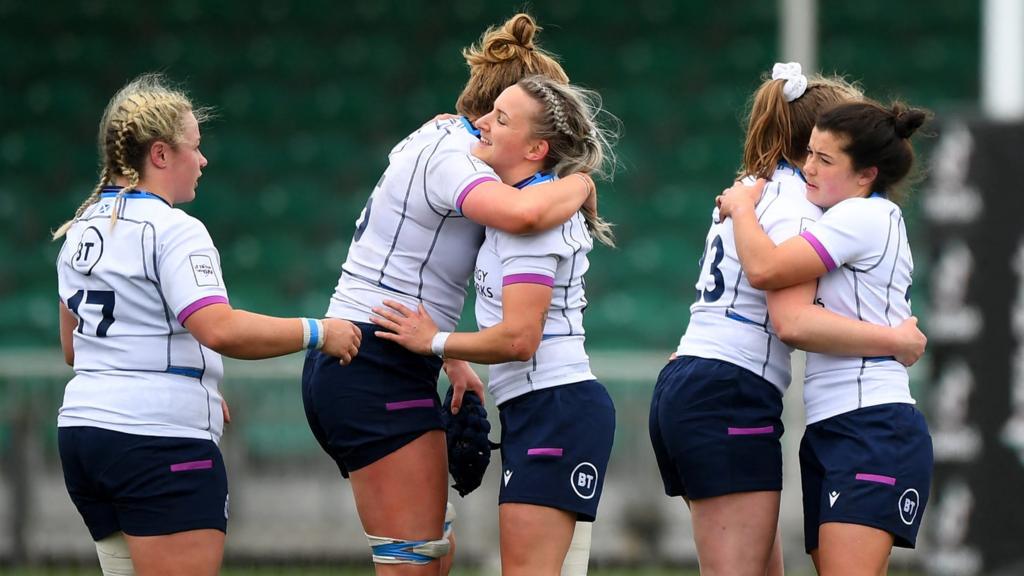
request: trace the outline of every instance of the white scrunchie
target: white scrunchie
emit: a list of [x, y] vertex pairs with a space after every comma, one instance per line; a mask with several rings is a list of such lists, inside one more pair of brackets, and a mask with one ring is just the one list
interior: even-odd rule
[[788, 63], [778, 63], [774, 64], [772, 72], [772, 80], [785, 80], [783, 91], [783, 95], [786, 102], [791, 102], [799, 98], [805, 93], [807, 86], [807, 78], [802, 73], [801, 65], [796, 62], [790, 62]]

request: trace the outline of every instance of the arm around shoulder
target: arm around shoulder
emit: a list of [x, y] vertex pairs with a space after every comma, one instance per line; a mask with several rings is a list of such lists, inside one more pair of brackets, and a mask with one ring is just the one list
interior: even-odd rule
[[464, 199], [461, 208], [464, 215], [477, 223], [513, 234], [529, 234], [551, 229], [566, 221], [574, 215], [595, 190], [593, 183], [589, 176], [580, 173], [578, 177], [569, 177], [520, 189], [495, 181], [490, 181], [477, 185]]

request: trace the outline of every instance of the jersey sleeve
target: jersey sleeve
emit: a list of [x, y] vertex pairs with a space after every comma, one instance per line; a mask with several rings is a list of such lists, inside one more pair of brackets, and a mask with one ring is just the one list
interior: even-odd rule
[[807, 200], [803, 188], [796, 189], [787, 182], [769, 184], [776, 187], [772, 196], [765, 198], [769, 203], [761, 214], [759, 222], [764, 230], [776, 245], [800, 234], [821, 217], [822, 210]]
[[526, 283], [538, 284], [553, 287], [560, 254], [555, 239], [561, 242], [559, 228], [537, 234], [529, 235], [514, 235], [494, 230], [497, 235], [496, 244], [498, 255], [502, 262], [502, 285], [506, 286], [511, 284]]
[[455, 210], [461, 214], [462, 203], [475, 187], [486, 182], [500, 180], [491, 167], [471, 154], [468, 146], [464, 143], [460, 144], [456, 133], [449, 137], [450, 142], [444, 142], [427, 161], [425, 176], [426, 180], [425, 187], [430, 202], [446, 210]]
[[227, 291], [223, 280], [219, 255], [205, 226], [196, 219], [185, 216], [161, 232], [161, 237], [157, 239], [157, 267], [161, 292], [169, 308], [181, 325], [192, 314], [206, 306], [219, 303], [228, 303]]
[[885, 249], [878, 244], [887, 241], [888, 236], [884, 227], [888, 225], [888, 219], [880, 216], [867, 199], [855, 198], [840, 202], [825, 212], [821, 219], [800, 234], [815, 250], [829, 272], [846, 264], [854, 264], [882, 253]]

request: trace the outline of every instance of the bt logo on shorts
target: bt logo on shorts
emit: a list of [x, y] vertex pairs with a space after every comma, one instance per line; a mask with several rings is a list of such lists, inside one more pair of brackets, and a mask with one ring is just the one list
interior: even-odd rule
[[574, 492], [581, 498], [586, 499], [590, 499], [595, 496], [598, 483], [598, 472], [593, 464], [584, 461], [575, 467], [570, 477], [570, 484]]
[[919, 495], [916, 489], [910, 488], [903, 492], [898, 503], [901, 520], [907, 525], [912, 525], [916, 517], [919, 506]]

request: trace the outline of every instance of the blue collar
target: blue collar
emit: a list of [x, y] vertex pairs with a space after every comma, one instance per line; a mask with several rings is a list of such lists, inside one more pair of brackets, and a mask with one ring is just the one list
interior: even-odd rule
[[[171, 206], [169, 202], [163, 198], [157, 195], [147, 191], [138, 189], [134, 189], [123, 194], [124, 199], [138, 199], [142, 198], [159, 200], [169, 206]], [[104, 186], [101, 190], [100, 198], [116, 198], [123, 188], [118, 186]]]
[[791, 170], [806, 183], [806, 179], [803, 174], [801, 170], [787, 162], [787, 161], [783, 159], [778, 162], [778, 168], [783, 168]]
[[886, 199], [887, 197], [886, 193], [876, 191], [871, 193], [868, 197], [869, 198], [881, 198]]
[[550, 172], [541, 171], [515, 184], [514, 187], [521, 189], [529, 186], [554, 180], [555, 176]]
[[464, 116], [459, 116], [460, 119], [469, 133], [478, 138], [480, 137], [480, 130], [473, 125], [468, 118]]

